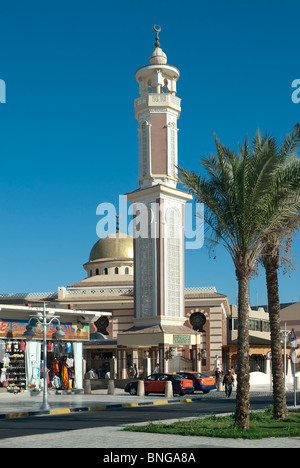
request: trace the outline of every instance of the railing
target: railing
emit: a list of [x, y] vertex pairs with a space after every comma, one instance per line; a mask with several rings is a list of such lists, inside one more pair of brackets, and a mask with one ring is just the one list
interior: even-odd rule
[[134, 290], [133, 287], [102, 287], [104, 288], [83, 289], [66, 290], [66, 294], [73, 295], [83, 295], [104, 294], [133, 294]]
[[0, 293], [0, 301], [3, 297], [3, 299], [12, 298], [18, 298], [20, 299], [34, 297], [41, 297], [49, 299], [50, 298], [55, 298], [59, 295], [58, 294], [57, 292], [41, 292], [43, 293], [37, 292], [28, 292], [26, 293]]
[[[68, 296], [81, 295], [99, 295], [122, 294], [132, 296], [134, 292], [134, 286], [117, 286], [115, 287], [84, 288], [80, 289], [72, 289], [60, 288], [64, 295], [64, 297]], [[58, 298], [58, 292], [28, 292], [26, 293], [8, 293], [0, 294], [0, 299], [26, 299], [33, 298], [54, 299]], [[184, 292], [190, 294], [212, 293], [216, 292], [216, 287], [187, 287]]]
[[186, 289], [185, 287], [185, 292], [217, 292], [216, 288], [214, 287], [187, 287]]
[[147, 106], [156, 105], [160, 106], [165, 105], [167, 106], [172, 104], [180, 109], [181, 99], [171, 94], [163, 93], [157, 94], [159, 93], [150, 93], [136, 99], [135, 102], [135, 108], [138, 108], [142, 106]]

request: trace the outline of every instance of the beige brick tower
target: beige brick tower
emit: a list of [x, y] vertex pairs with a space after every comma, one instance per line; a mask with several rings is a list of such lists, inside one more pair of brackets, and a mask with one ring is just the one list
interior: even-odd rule
[[126, 196], [132, 204], [135, 217], [134, 247], [135, 293], [135, 326], [144, 327], [160, 324], [182, 326], [185, 320], [184, 313], [184, 204], [193, 197], [176, 188], [177, 182], [178, 147], [177, 142], [178, 135], [177, 124], [181, 110], [181, 101], [176, 95], [176, 84], [180, 74], [178, 69], [167, 64], [167, 57], [160, 47], [158, 34], [161, 30], [159, 26], [153, 26], [156, 33], [155, 49], [150, 58], [150, 64], [139, 69], [136, 73], [136, 79], [139, 84], [140, 97], [135, 100], [135, 116], [139, 124], [139, 189]]

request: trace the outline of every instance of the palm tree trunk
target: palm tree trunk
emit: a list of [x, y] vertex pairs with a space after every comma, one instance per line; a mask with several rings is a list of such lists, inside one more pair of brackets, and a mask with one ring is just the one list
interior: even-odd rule
[[243, 272], [237, 274], [238, 282], [238, 338], [237, 361], [237, 385], [236, 406], [235, 421], [238, 427], [246, 431], [249, 427], [250, 397], [250, 377], [249, 354], [249, 281], [250, 275]]
[[272, 366], [273, 384], [274, 418], [278, 420], [286, 418], [288, 414], [286, 399], [286, 395], [284, 383], [284, 370], [282, 356], [282, 351], [280, 327], [280, 303], [278, 287], [279, 250], [274, 255], [274, 251], [271, 246], [272, 253], [266, 253], [263, 258], [263, 262], [266, 273], [266, 277], [268, 297], [268, 304], [270, 321], [271, 337]]

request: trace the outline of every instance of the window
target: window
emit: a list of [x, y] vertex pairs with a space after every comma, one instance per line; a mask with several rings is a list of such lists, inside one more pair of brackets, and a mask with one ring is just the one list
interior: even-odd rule
[[238, 330], [238, 319], [231, 319], [229, 322], [229, 330], [231, 331]]
[[162, 381], [167, 381], [168, 379], [168, 375], [164, 375], [166, 374], [162, 375], [158, 375], [157, 380]]
[[115, 274], [119, 274], [119, 270], [116, 266], [115, 270]]
[[91, 278], [92, 276], [92, 270], [90, 270], [89, 275]]
[[99, 269], [97, 267], [96, 271], [96, 275], [99, 275]]
[[157, 380], [157, 377], [159, 377], [155, 374], [149, 376], [145, 379], [148, 381], [153, 381]]
[[262, 332], [270, 332], [270, 322], [266, 321], [262, 321]]
[[250, 319], [249, 322], [249, 330], [252, 331], [261, 331], [261, 321], [256, 319]]
[[104, 275], [108, 275], [108, 269], [106, 268], [104, 268]]
[[127, 266], [125, 269], [125, 273], [126, 275], [129, 274], [129, 269]]

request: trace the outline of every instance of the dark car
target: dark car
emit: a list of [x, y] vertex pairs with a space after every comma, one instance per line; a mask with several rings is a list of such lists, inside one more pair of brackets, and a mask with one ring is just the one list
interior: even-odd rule
[[195, 391], [201, 391], [206, 394], [210, 392], [210, 390], [213, 390], [217, 388], [216, 382], [215, 378], [211, 377], [208, 376], [202, 373], [194, 372], [178, 372], [178, 374], [187, 379], [188, 379], [192, 380]]
[[[161, 373], [157, 374], [153, 374], [144, 379], [145, 395], [149, 395], [151, 393], [164, 393], [165, 389], [166, 381], [171, 381], [173, 388], [173, 393], [176, 394], [183, 395], [187, 393], [193, 393], [194, 389], [193, 384], [191, 379], [187, 379], [177, 374], [165, 373]], [[125, 392], [127, 392], [132, 395], [136, 395], [137, 391], [138, 381], [137, 380], [128, 383], [125, 388]]]

